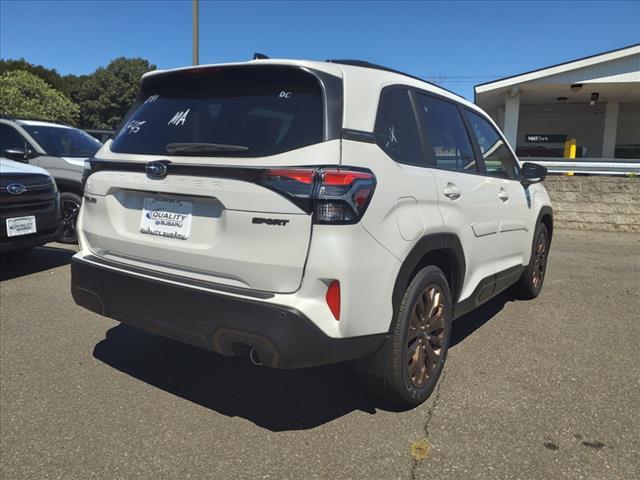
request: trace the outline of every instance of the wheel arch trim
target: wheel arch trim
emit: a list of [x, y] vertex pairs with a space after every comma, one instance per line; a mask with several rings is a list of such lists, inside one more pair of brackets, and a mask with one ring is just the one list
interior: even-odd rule
[[60, 192], [67, 192], [74, 193], [82, 197], [83, 193], [83, 188], [81, 184], [72, 180], [60, 178], [54, 178]]
[[438, 233], [426, 235], [419, 239], [404, 260], [396, 277], [392, 297], [392, 301], [394, 317], [398, 312], [403, 295], [421, 261], [431, 253], [441, 252], [445, 254], [449, 263], [451, 280], [452, 280], [451, 291], [453, 305], [458, 301], [464, 280], [466, 268], [465, 255], [459, 238], [454, 233]]
[[549, 232], [550, 242], [553, 235], [553, 222], [554, 214], [553, 210], [551, 206], [546, 205], [542, 206], [539, 212], [534, 226], [534, 230], [537, 225], [542, 222], [544, 218], [549, 218]]

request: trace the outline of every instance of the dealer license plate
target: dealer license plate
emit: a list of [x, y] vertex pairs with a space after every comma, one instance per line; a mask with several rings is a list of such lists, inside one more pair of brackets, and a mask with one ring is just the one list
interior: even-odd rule
[[192, 202], [167, 200], [161, 200], [148, 197], [144, 199], [140, 229], [141, 233], [183, 240], [188, 239], [190, 232], [193, 207]]
[[10, 218], [6, 219], [6, 228], [8, 237], [12, 237], [29, 234], [36, 233], [36, 216], [25, 216], [21, 217]]

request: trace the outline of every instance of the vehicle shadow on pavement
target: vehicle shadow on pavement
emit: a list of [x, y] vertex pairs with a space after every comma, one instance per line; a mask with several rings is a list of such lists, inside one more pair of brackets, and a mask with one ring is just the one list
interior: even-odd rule
[[72, 250], [47, 246], [35, 248], [31, 253], [23, 255], [12, 254], [11, 252], [3, 253], [0, 257], [0, 281], [3, 281], [47, 270], [68, 264], [70, 263], [72, 257], [76, 252]]
[[304, 430], [324, 424], [356, 410], [374, 414], [379, 409], [387, 411], [400, 411], [397, 407], [385, 403], [368, 394], [362, 387], [357, 374], [344, 364], [296, 370], [279, 370], [252, 365], [247, 357], [229, 358], [121, 324], [107, 331], [105, 339], [97, 344], [94, 350], [94, 357], [118, 370], [165, 391], [230, 417], [239, 416], [271, 431]]
[[515, 301], [515, 297], [508, 291], [500, 294], [481, 306], [454, 321], [451, 335], [450, 348], [453, 348], [488, 322], [501, 311], [507, 302]]

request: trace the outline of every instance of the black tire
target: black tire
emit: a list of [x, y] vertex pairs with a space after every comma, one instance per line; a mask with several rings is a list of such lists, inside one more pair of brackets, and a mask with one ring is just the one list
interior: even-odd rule
[[67, 244], [73, 244], [77, 243], [77, 235], [76, 226], [79, 212], [82, 200], [78, 194], [70, 192], [63, 192], [60, 194], [61, 212], [62, 222], [64, 226], [61, 236], [58, 241]]
[[545, 278], [547, 261], [550, 244], [550, 239], [548, 230], [545, 224], [540, 223], [536, 228], [533, 238], [531, 257], [529, 264], [518, 281], [514, 286], [514, 293], [517, 298], [524, 299], [534, 299], [539, 295]]
[[[446, 357], [451, 335], [452, 313], [452, 301], [449, 285], [442, 271], [434, 266], [428, 266], [419, 271], [408, 286], [402, 299], [398, 313], [392, 324], [387, 341], [389, 345], [381, 351], [385, 373], [375, 375], [367, 374], [363, 376], [364, 385], [373, 394], [400, 405], [408, 407], [414, 407], [424, 402], [434, 390], [441, 373]], [[437, 302], [440, 314], [434, 311], [431, 315], [426, 315]], [[421, 365], [421, 361], [428, 363]], [[410, 350], [414, 352], [411, 356]]]

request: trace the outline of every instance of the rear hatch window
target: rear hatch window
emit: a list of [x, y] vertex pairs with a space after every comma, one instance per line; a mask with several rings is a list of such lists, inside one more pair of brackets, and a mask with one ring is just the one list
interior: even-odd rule
[[111, 146], [113, 152], [130, 154], [254, 157], [268, 156], [319, 143], [324, 137], [323, 87], [315, 76], [299, 68], [254, 66], [250, 67], [217, 67], [193, 69], [152, 76], [143, 82], [140, 95], [123, 122]]

